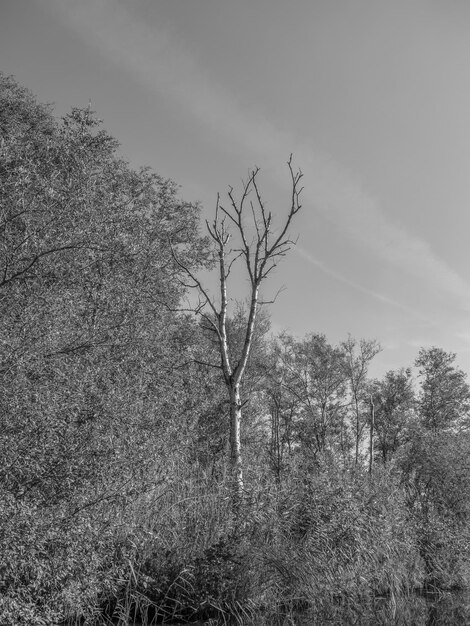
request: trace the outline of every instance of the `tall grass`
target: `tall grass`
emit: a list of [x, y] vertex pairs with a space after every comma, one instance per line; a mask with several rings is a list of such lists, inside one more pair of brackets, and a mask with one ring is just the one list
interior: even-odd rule
[[[364, 472], [343, 471], [328, 459], [306, 469], [306, 460], [299, 456], [279, 481], [275, 480], [262, 460], [247, 469], [247, 493], [241, 509], [234, 515], [228, 481], [181, 457], [166, 469], [168, 478], [156, 480], [154, 487], [112, 508], [108, 503], [82, 512], [68, 525], [58, 523], [58, 512], [38, 518], [31, 509], [20, 510], [14, 502], [2, 514], [5, 554], [8, 561], [1, 583], [6, 591], [0, 599], [2, 622], [6, 626], [33, 624], [44, 626], [61, 623], [70, 625], [151, 624], [212, 620], [212, 624], [286, 624], [302, 611], [313, 623], [367, 623], [365, 615], [378, 615], [393, 621], [404, 599], [429, 579], [428, 565], [423, 558], [423, 540], [429, 541], [426, 554], [436, 553], [434, 579], [443, 581], [454, 559], [469, 563], [463, 544], [460, 555], [455, 554], [456, 538], [447, 538], [454, 553], [442, 560], [445, 525], [428, 527], [428, 536], [410, 512], [407, 492], [400, 483], [400, 473], [377, 467], [372, 477]], [[417, 601], [413, 610], [421, 611]]]
[[344, 474], [325, 468], [313, 475], [291, 473], [280, 486], [262, 475], [249, 493], [237, 518], [232, 512], [230, 492], [224, 482], [217, 482], [192, 468], [190, 473], [180, 472], [169, 488], [142, 498], [135, 506], [133, 522], [128, 528], [134, 549], [126, 564], [122, 579], [107, 607], [108, 614], [124, 623], [139, 619], [143, 624], [213, 618], [222, 623], [248, 623], [263, 614], [266, 619], [304, 609], [323, 614], [333, 607], [365, 606], [381, 595], [395, 600], [418, 584], [422, 574], [418, 549], [413, 533], [407, 529], [404, 499], [389, 475], [378, 473], [372, 482], [368, 476]]

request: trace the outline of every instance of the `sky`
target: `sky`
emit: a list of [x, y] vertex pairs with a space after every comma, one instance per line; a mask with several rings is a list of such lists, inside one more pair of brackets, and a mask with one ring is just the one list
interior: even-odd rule
[[[108, 131], [121, 142], [121, 153], [134, 167], [147, 166], [179, 183], [183, 199], [201, 202], [204, 217], [212, 217], [218, 191], [223, 197], [230, 185], [237, 191], [253, 166], [260, 166], [260, 188], [279, 226], [289, 207], [290, 178], [286, 163], [292, 152], [294, 165], [303, 171], [302, 208], [290, 230], [297, 243], [264, 287], [265, 299], [285, 287], [270, 309], [273, 331], [286, 330], [300, 336], [310, 332], [324, 333], [333, 344], [348, 336], [378, 340], [383, 348], [371, 371], [378, 376], [388, 370], [412, 365], [420, 347], [438, 346], [458, 354], [457, 363], [470, 373], [470, 165], [470, 2], [466, 0], [169, 0], [1, 0], [0, 5], [0, 72], [13, 75], [42, 101], [54, 103], [57, 115], [65, 115], [72, 106], [92, 106]], [[232, 297], [243, 298], [247, 284], [237, 279]]]

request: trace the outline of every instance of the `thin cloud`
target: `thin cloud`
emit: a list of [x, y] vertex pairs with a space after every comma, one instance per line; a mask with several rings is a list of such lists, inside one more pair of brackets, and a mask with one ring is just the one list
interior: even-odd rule
[[[126, 67], [146, 88], [172, 100], [197, 123], [228, 140], [232, 151], [244, 155], [249, 154], [269, 168], [277, 180], [285, 180], [285, 170], [281, 174], [278, 166], [289, 152], [294, 151], [296, 160], [305, 172], [305, 201], [321, 210], [326, 217], [347, 232], [356, 243], [405, 273], [413, 275], [438, 294], [452, 296], [463, 309], [470, 310], [470, 287], [464, 279], [436, 255], [425, 241], [409, 233], [385, 216], [378, 203], [365, 192], [348, 171], [341, 167], [330, 157], [308, 146], [301, 146], [292, 135], [280, 131], [265, 118], [237, 102], [233, 94], [214, 83], [169, 29], [147, 24], [139, 19], [127, 8], [113, 0], [37, 0], [61, 14], [65, 22], [70, 25], [86, 40], [121, 67]], [[385, 302], [387, 297], [374, 295]]]
[[297, 159], [312, 176], [306, 183], [305, 193], [309, 200], [317, 207], [334, 223], [342, 227], [357, 244], [372, 251], [375, 255], [406, 273], [414, 276], [433, 288], [437, 294], [452, 295], [465, 310], [470, 310], [470, 285], [454, 270], [436, 256], [427, 242], [409, 233], [403, 228], [391, 221], [379, 208], [379, 203], [363, 190], [348, 173], [332, 160], [318, 154], [305, 147], [296, 152]]
[[419, 312], [411, 308], [406, 306], [395, 300], [378, 292], [374, 291], [355, 281], [351, 280], [328, 266], [322, 261], [314, 257], [309, 253], [298, 246], [295, 249], [299, 255], [324, 273], [338, 281], [377, 300], [382, 303], [401, 310], [414, 317], [429, 324], [434, 323]]

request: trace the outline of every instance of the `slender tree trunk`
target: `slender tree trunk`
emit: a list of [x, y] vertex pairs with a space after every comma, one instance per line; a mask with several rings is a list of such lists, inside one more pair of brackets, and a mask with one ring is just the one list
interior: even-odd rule
[[374, 444], [373, 435], [375, 424], [375, 409], [372, 397], [370, 399], [370, 430], [369, 453], [369, 473], [372, 473], [374, 460]]
[[282, 458], [280, 430], [280, 407], [274, 402], [272, 412], [272, 422], [271, 445], [271, 454], [273, 461], [274, 470], [277, 482], [280, 482], [280, 477]]
[[355, 401], [356, 423], [356, 431], [355, 454], [355, 465], [358, 466], [359, 456], [360, 430], [360, 416], [358, 402], [357, 397], [355, 397]]
[[236, 385], [230, 388], [230, 457], [235, 500], [239, 502], [242, 500], [244, 487], [243, 478], [243, 468], [241, 452], [241, 415], [242, 417], [241, 403], [240, 386]]

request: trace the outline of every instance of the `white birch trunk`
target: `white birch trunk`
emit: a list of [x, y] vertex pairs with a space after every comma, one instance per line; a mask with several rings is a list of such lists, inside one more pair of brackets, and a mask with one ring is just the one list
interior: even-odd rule
[[240, 386], [236, 385], [230, 388], [230, 458], [233, 482], [234, 484], [234, 496], [239, 503], [242, 500], [244, 487], [243, 478], [243, 465], [241, 453], [241, 418], [242, 414], [241, 403]]

